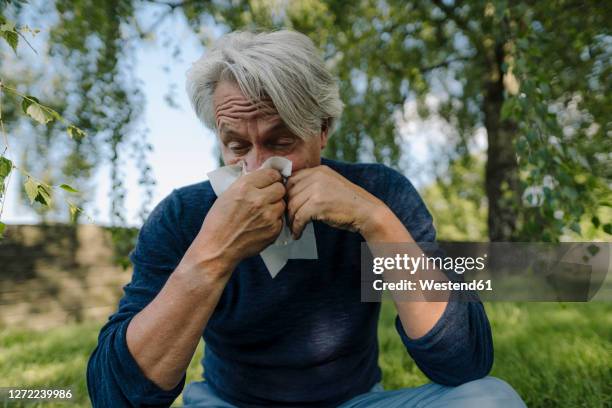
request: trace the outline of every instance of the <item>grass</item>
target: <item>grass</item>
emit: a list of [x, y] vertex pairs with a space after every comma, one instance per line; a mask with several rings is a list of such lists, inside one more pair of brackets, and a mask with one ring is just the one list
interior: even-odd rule
[[[569, 304], [491, 303], [486, 306], [493, 328], [495, 347], [495, 363], [492, 374], [509, 382], [521, 395], [529, 407], [612, 407], [612, 303]], [[47, 407], [89, 406], [84, 376], [87, 359], [95, 344], [101, 322], [71, 325], [42, 332], [16, 329], [3, 329], [0, 333], [0, 386], [53, 387], [72, 387], [75, 397], [75, 404], [29, 403], [27, 407]], [[383, 370], [385, 389], [391, 389], [421, 385], [427, 381], [404, 350], [393, 325], [395, 314], [392, 303], [384, 303], [379, 327], [380, 349], [380, 363]], [[202, 353], [201, 344], [188, 369], [188, 382], [201, 378], [200, 360]]]

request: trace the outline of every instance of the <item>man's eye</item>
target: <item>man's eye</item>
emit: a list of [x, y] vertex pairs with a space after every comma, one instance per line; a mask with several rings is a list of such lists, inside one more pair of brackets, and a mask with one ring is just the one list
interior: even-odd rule
[[294, 139], [287, 139], [283, 140], [280, 140], [274, 143], [274, 146], [281, 148], [285, 148], [290, 147], [294, 145], [295, 141]]
[[240, 153], [245, 152], [248, 148], [248, 146], [240, 144], [229, 144], [228, 147], [232, 152], [236, 153]]

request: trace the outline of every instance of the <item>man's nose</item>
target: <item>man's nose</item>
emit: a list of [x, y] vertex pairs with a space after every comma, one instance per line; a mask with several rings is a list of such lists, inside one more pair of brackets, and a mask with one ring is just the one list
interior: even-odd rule
[[272, 157], [272, 153], [264, 149], [257, 147], [253, 147], [249, 153], [246, 158], [246, 163], [247, 171], [250, 172], [259, 169], [264, 162], [270, 157]]

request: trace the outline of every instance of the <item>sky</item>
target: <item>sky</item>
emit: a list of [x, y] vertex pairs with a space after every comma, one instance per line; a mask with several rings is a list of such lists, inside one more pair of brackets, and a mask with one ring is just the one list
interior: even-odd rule
[[[142, 44], [137, 51], [136, 77], [144, 84], [145, 107], [141, 123], [141, 129], [146, 127], [153, 150], [147, 157], [157, 184], [154, 189], [153, 206], [159, 202], [176, 188], [206, 180], [206, 173], [218, 167], [215, 139], [215, 135], [201, 124], [191, 107], [184, 88], [186, 72], [194, 61], [201, 57], [205, 51], [200, 38], [189, 29], [180, 13], [175, 13], [164, 20], [156, 32], [157, 39]], [[432, 181], [432, 173], [427, 171], [432, 154], [445, 143], [449, 128], [434, 117], [422, 121], [417, 115], [414, 100], [405, 104], [404, 115], [405, 123], [399, 126], [404, 142], [402, 148], [406, 156], [406, 174], [418, 189]], [[86, 215], [91, 218], [87, 222], [109, 225], [110, 194], [110, 166], [103, 166], [98, 169], [93, 183], [96, 187], [95, 198], [85, 208]], [[141, 204], [142, 191], [138, 184], [139, 173], [128, 157], [123, 157], [126, 161], [124, 184], [127, 192], [125, 205], [127, 224], [138, 227], [143, 222], [138, 215]], [[37, 217], [28, 207], [18, 203], [19, 196], [17, 178], [13, 177], [9, 186], [2, 221], [9, 224], [37, 223]], [[151, 26], [161, 9], [153, 7], [148, 7], [139, 13], [139, 20], [144, 28]], [[162, 46], [163, 38], [172, 38], [182, 51], [179, 60], [173, 56], [173, 46]], [[221, 35], [222, 31], [213, 25], [208, 25], [201, 30], [208, 36], [214, 38]], [[174, 100], [180, 107], [172, 108], [164, 98], [173, 85]], [[432, 94], [427, 102], [434, 107], [439, 98]], [[164, 70], [167, 61], [171, 61], [168, 72]], [[487, 138], [482, 134], [475, 139], [483, 141]]]

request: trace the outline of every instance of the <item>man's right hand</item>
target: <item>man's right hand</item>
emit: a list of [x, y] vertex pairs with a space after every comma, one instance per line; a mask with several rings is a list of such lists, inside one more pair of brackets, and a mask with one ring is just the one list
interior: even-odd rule
[[218, 198], [210, 209], [196, 238], [188, 250], [183, 260], [195, 265], [211, 261], [218, 262], [223, 266], [220, 270], [227, 274], [231, 273], [240, 260], [258, 254], [275, 240], [281, 232], [286, 204], [284, 200], [286, 189], [282, 181], [282, 176], [277, 170], [269, 169], [260, 169], [240, 177], [222, 194]]

